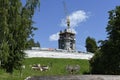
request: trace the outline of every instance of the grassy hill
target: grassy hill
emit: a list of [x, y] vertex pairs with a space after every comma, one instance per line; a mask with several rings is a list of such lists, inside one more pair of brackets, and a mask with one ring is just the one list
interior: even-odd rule
[[[68, 65], [79, 65], [80, 67], [80, 71], [77, 73], [75, 74], [81, 74], [88, 73], [89, 71], [89, 65], [88, 60], [72, 59], [64, 59], [48, 58], [26, 58], [24, 62], [24, 65], [27, 67], [23, 70], [22, 71], [22, 77], [20, 77], [20, 72], [15, 70], [13, 74], [14, 75], [12, 75], [5, 73], [5, 72], [4, 70], [0, 70], [0, 80], [24, 80], [26, 77], [31, 76], [43, 76], [58, 75], [68, 75], [70, 74], [66, 71], [65, 67]], [[30, 65], [34, 65], [32, 64], [40, 64], [44, 66], [44, 65], [48, 65], [50, 66], [50, 70], [41, 72], [42, 71], [36, 71], [31, 69]]]

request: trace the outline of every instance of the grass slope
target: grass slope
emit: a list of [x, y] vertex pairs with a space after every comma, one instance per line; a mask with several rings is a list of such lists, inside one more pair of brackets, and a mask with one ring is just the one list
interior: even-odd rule
[[[22, 77], [20, 77], [20, 72], [15, 70], [13, 74], [14, 75], [12, 75], [5, 73], [5, 72], [4, 70], [0, 70], [0, 80], [23, 80], [28, 76], [43, 76], [58, 75], [68, 75], [68, 73], [65, 69], [66, 65], [80, 65], [80, 71], [76, 74], [83, 74], [89, 72], [89, 65], [88, 60], [72, 59], [64, 59], [48, 58], [28, 58], [26, 59], [25, 59], [24, 63], [26, 67], [22, 72]], [[30, 65], [33, 65], [34, 64], [48, 65], [50, 66], [50, 70], [42, 72], [40, 71], [35, 71], [31, 69]]]

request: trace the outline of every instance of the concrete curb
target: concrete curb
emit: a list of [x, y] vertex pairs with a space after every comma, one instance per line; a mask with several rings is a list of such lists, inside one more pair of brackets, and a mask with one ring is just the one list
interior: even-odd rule
[[70, 75], [68, 76], [34, 76], [26, 80], [120, 80], [120, 76], [118, 75]]

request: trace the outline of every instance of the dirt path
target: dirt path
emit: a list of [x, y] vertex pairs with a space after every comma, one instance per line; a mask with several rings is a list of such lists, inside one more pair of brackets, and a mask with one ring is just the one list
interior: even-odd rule
[[28, 79], [26, 80], [120, 80], [120, 76], [118, 75], [70, 75], [68, 76], [36, 76], [35, 78], [35, 76]]

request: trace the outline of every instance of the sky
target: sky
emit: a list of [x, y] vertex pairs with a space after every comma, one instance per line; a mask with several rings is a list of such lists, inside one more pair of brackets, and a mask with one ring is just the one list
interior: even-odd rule
[[[76, 34], [76, 50], [81, 51], [86, 51], [85, 45], [85, 41], [88, 36], [92, 37], [93, 38], [97, 41], [101, 40], [105, 40], [107, 36], [106, 30], [108, 19], [109, 16], [108, 11], [115, 9], [116, 6], [120, 5], [120, 1], [119, 0], [40, 0], [40, 10], [36, 10], [35, 14], [33, 18], [34, 24], [34, 26], [38, 28], [38, 30], [36, 31], [34, 31], [35, 36], [34, 37], [35, 41], [38, 42], [36, 41], [40, 42], [42, 48], [58, 48], [58, 35], [60, 30], [64, 30], [66, 27], [66, 15], [70, 16], [71, 28]], [[66, 3], [66, 8], [64, 8], [64, 6], [63, 1]], [[26, 0], [22, 0], [23, 4], [25, 1]], [[66, 13], [67, 11], [67, 14]]]

